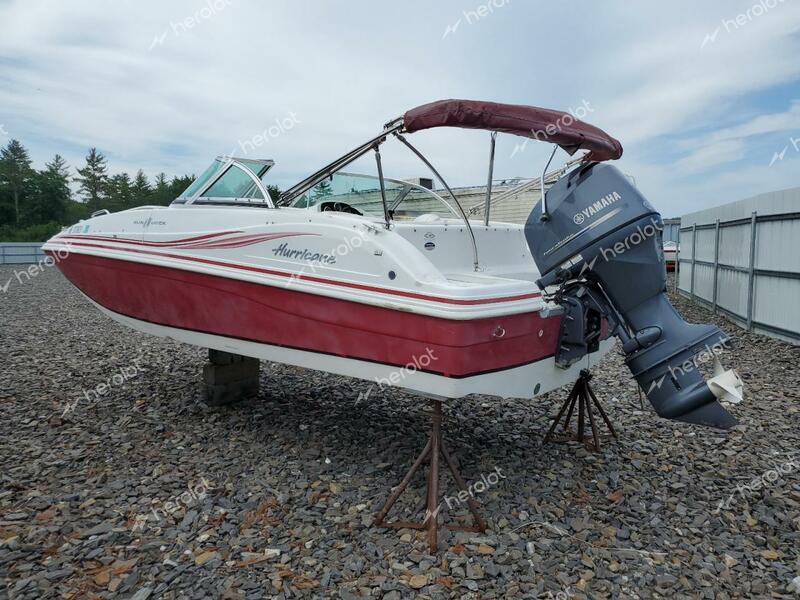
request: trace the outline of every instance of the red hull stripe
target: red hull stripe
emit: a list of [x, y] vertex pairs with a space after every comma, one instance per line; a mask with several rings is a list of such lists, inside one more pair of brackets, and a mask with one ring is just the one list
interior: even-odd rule
[[74, 240], [78, 241], [85, 240], [115, 243], [121, 243], [142, 246], [162, 248], [197, 248], [224, 247], [228, 244], [237, 243], [244, 245], [248, 242], [255, 243], [272, 239], [302, 235], [318, 235], [299, 232], [292, 232], [261, 234], [253, 234], [230, 237], [223, 239], [211, 239], [231, 234], [244, 233], [240, 231], [234, 231], [217, 234], [213, 234], [169, 241], [154, 242], [107, 236], [90, 236], [86, 235], [76, 236], [62, 236], [59, 240]]
[[402, 367], [411, 364], [417, 369], [456, 378], [503, 370], [539, 361], [553, 355], [557, 345], [560, 317], [544, 319], [535, 311], [504, 316], [455, 321], [307, 293], [284, 287], [271, 286], [175, 268], [76, 253], [57, 260], [58, 267], [77, 288], [106, 309], [138, 320], [181, 329]]
[[116, 238], [104, 236], [64, 236], [58, 239], [86, 240], [152, 247], [167, 249], [201, 249], [224, 248], [238, 248], [280, 238], [308, 235], [319, 235], [310, 233], [296, 232], [281, 232], [283, 233], [254, 234], [235, 236], [222, 239], [207, 239], [190, 242], [153, 242], [135, 241], [125, 238]]
[[214, 240], [180, 247], [180, 249], [201, 249], [224, 248], [237, 248], [256, 244], [262, 242], [280, 238], [301, 236], [314, 235], [319, 235], [317, 234], [294, 232], [288, 233], [258, 234], [232, 237], [221, 240]]
[[149, 246], [175, 246], [188, 244], [232, 234], [243, 233], [242, 231], [236, 230], [237, 231], [220, 232], [185, 238], [181, 238], [174, 240], [156, 242], [139, 240], [129, 238], [105, 236], [75, 235], [65, 235], [58, 238], [61, 239], [107, 241]]
[[199, 257], [139, 249], [116, 247], [99, 244], [95, 244], [76, 242], [64, 242], [69, 246], [77, 246], [106, 249], [124, 252], [157, 256], [251, 272], [284, 277], [290, 280], [300, 279], [317, 283], [384, 294], [417, 299], [453, 305], [482, 305], [517, 301], [542, 297], [541, 293], [535, 292], [520, 295], [479, 299], [464, 299], [440, 297], [388, 288], [383, 288], [352, 282], [329, 279], [297, 273], [291, 273], [247, 265]]

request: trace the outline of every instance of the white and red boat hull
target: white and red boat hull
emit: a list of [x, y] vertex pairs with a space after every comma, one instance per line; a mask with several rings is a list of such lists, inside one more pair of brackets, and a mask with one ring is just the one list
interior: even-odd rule
[[[437, 277], [426, 272], [428, 260], [395, 265], [395, 281], [416, 280], [415, 285], [388, 285], [386, 265], [371, 265], [377, 257], [391, 256], [394, 244], [413, 246], [413, 231], [407, 238], [385, 231], [337, 257], [337, 264], [303, 265], [288, 271], [284, 255], [289, 243], [311, 248], [305, 255], [322, 256], [339, 241], [321, 214], [317, 222], [289, 222], [269, 227], [244, 226], [216, 233], [182, 232], [178, 235], [131, 234], [138, 210], [94, 219], [100, 223], [62, 233], [45, 246], [67, 278], [109, 316], [136, 329], [189, 343], [269, 360], [378, 381], [444, 397], [458, 397], [474, 393], [513, 397], [532, 397], [575, 380], [579, 369], [559, 369], [553, 362], [559, 332], [560, 316], [542, 316], [546, 306], [533, 283], [486, 275], [487, 287], [472, 285], [468, 274]], [[205, 210], [164, 209], [152, 212], [164, 218], [194, 216]], [[248, 219], [252, 210], [235, 209], [224, 211]], [[446, 231], [436, 231], [438, 243], [446, 244]], [[410, 258], [420, 251], [410, 247], [401, 249]], [[593, 359], [605, 354], [607, 341]], [[349, 277], [343, 279], [341, 266], [346, 266]], [[280, 211], [290, 217], [300, 211]]]

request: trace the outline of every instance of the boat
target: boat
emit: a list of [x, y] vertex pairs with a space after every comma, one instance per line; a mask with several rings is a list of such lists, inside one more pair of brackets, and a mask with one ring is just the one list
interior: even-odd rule
[[[635, 246], [624, 260], [605, 259], [591, 268], [587, 248], [604, 250], [634, 223], [660, 223], [660, 217], [623, 174], [606, 162], [622, 156], [622, 144], [607, 133], [564, 112], [528, 106], [465, 100], [443, 100], [416, 107], [384, 125], [374, 136], [272, 198], [266, 186], [274, 161], [220, 156], [169, 206], [145, 206], [114, 213], [101, 211], [53, 236], [44, 246], [68, 280], [107, 316], [135, 330], [210, 349], [401, 387], [433, 398], [452, 399], [477, 394], [507, 398], [533, 398], [578, 380], [580, 373], [598, 363], [619, 338], [634, 376], [660, 415], [723, 428], [736, 423], [719, 402], [739, 384], [728, 371], [716, 381], [705, 382], [696, 370], [676, 375], [673, 370], [707, 345], [728, 340], [716, 327], [688, 325], [662, 303], [664, 267], [660, 241]], [[490, 153], [484, 214], [468, 216], [442, 174], [408, 139], [413, 133], [445, 127], [487, 131]], [[499, 132], [553, 144], [550, 160], [536, 180], [542, 197], [525, 225], [491, 220], [495, 141]], [[431, 183], [407, 181], [384, 176], [381, 149], [388, 142], [404, 145], [431, 174]], [[573, 157], [571, 169], [547, 172], [559, 147]], [[375, 157], [373, 174], [349, 173], [347, 167], [362, 157]], [[628, 259], [640, 252], [635, 279]], [[638, 297], [635, 305], [625, 300], [626, 294]]]
[[663, 244], [663, 252], [667, 271], [675, 271], [677, 267], [677, 263], [679, 248], [678, 242], [672, 241], [665, 241]]

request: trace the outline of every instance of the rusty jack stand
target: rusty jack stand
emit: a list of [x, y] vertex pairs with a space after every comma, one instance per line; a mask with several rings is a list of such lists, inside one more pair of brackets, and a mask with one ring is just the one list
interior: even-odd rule
[[[570, 393], [553, 422], [544, 440], [544, 444], [550, 441], [553, 433], [565, 412], [568, 412], [563, 425], [564, 432], [568, 432], [576, 401], [578, 405], [578, 432], [575, 440], [583, 443], [594, 452], [600, 452], [600, 444], [597, 425], [592, 409], [593, 402], [603, 420], [614, 438], [618, 437], [611, 423], [594, 393], [589, 382], [593, 375], [587, 370], [583, 368]], [[588, 416], [592, 429], [593, 444], [584, 437], [584, 411]]]
[[[449, 530], [480, 533], [486, 531], [486, 524], [479, 513], [477, 504], [469, 493], [467, 486], [457, 469], [456, 464], [444, 446], [441, 434], [442, 408], [442, 401], [433, 399], [431, 403], [432, 407], [431, 418], [432, 422], [430, 436], [422, 452], [417, 458], [401, 482], [394, 490], [374, 520], [374, 526], [398, 529], [407, 528], [421, 530], [426, 529], [428, 533], [428, 541], [431, 553], [436, 552], [438, 543], [438, 515], [441, 505], [438, 501], [439, 491], [439, 454], [441, 453], [460, 491], [468, 492], [467, 504], [474, 520], [475, 525], [471, 527], [461, 526], [448, 526]], [[427, 494], [425, 518], [422, 523], [404, 522], [400, 521], [389, 523], [385, 522], [388, 513], [407, 487], [415, 473], [427, 458], [430, 464], [427, 480]]]

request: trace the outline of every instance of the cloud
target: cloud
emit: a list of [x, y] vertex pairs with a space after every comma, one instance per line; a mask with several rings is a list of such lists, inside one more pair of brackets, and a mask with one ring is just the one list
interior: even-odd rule
[[745, 155], [745, 143], [740, 139], [718, 141], [698, 148], [675, 163], [675, 170], [680, 173], [689, 174], [707, 170], [715, 166], [740, 160]]
[[788, 132], [800, 129], [800, 101], [794, 101], [786, 111], [759, 115], [734, 126], [715, 130], [705, 134], [683, 140], [678, 144], [689, 153], [675, 163], [675, 168], [680, 172], [691, 174], [708, 170], [720, 165], [736, 163], [747, 155], [748, 138], [782, 132]]
[[[702, 3], [678, 2], [664, 6], [610, 2], [601, 5], [513, 2], [442, 39], [444, 31], [482, 3], [453, 0], [437, 2], [380, 3], [352, 0], [347, 10], [324, 1], [251, 3], [239, 0], [116, 1], [99, 10], [95, 1], [11, 0], [0, 4], [0, 123], [27, 145], [39, 166], [59, 151], [76, 167], [91, 145], [106, 151], [113, 170], [178, 173], [199, 172], [214, 157], [261, 133], [277, 120], [294, 112], [300, 123], [258, 149], [278, 163], [271, 173], [285, 187], [378, 131], [382, 124], [418, 104], [446, 97], [469, 97], [567, 109], [588, 100], [595, 109], [588, 119], [621, 140], [627, 151], [620, 164], [665, 212], [674, 209], [676, 188], [688, 209], [740, 197], [717, 173], [729, 167], [752, 178], [741, 189], [765, 191], [774, 187], [777, 168], [762, 170], [779, 145], [756, 152], [753, 140], [762, 134], [787, 137], [800, 112], [788, 85], [800, 79], [799, 3], [785, 3], [729, 32], [722, 22], [736, 17], [736, 10], [721, 0]], [[455, 186], [484, 182], [489, 134], [449, 131], [416, 134], [413, 140]], [[533, 143], [510, 159], [516, 139], [499, 136], [496, 177], [538, 176], [548, 153], [547, 145]], [[387, 149], [385, 163], [389, 176], [425, 175], [425, 169], [405, 152]], [[722, 27], [714, 42], [700, 48], [705, 35]], [[693, 178], [711, 169], [715, 175], [699, 185]], [[210, 4], [228, 2], [211, 15]], [[769, 106], [759, 99], [769, 93]]]
[[786, 111], [755, 116], [751, 119], [735, 126], [717, 130], [708, 136], [709, 142], [714, 143], [729, 140], [743, 139], [749, 137], [769, 133], [794, 131], [800, 129], [800, 100], [795, 100]]

